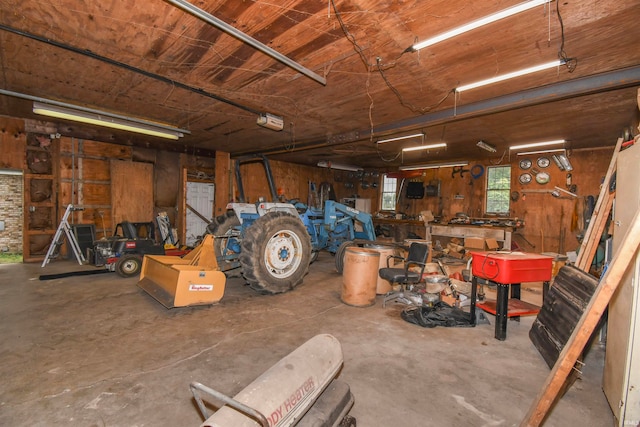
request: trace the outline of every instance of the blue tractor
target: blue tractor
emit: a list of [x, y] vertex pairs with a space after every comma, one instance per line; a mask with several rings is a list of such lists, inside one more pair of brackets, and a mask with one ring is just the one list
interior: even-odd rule
[[[214, 248], [221, 270], [230, 277], [241, 275], [253, 289], [259, 292], [273, 294], [289, 291], [302, 282], [310, 264], [316, 259], [319, 251], [326, 250], [336, 255], [336, 268], [341, 271], [344, 252], [346, 247], [375, 241], [375, 232], [371, 215], [331, 200], [325, 200], [323, 210], [307, 206], [295, 200], [287, 203], [276, 202], [277, 196], [268, 160], [263, 156], [254, 156], [236, 160], [236, 178], [240, 202], [227, 204], [227, 213], [218, 217], [207, 227], [207, 232], [215, 236]], [[241, 164], [260, 160], [264, 164], [273, 202], [245, 203], [243, 187], [239, 169]]]

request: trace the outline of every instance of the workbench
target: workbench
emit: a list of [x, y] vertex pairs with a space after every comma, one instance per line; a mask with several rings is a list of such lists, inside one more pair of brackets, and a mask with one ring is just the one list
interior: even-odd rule
[[409, 229], [419, 231], [416, 234], [425, 239], [430, 240], [428, 237], [429, 227], [425, 222], [418, 220], [397, 219], [391, 218], [375, 218], [374, 216], [373, 221], [374, 225], [385, 225], [389, 226], [393, 229], [394, 241], [400, 242], [404, 241], [407, 237]]
[[464, 239], [466, 237], [480, 237], [486, 239], [494, 239], [503, 243], [502, 248], [506, 250], [511, 250], [511, 241], [513, 228], [509, 227], [477, 225], [460, 225], [456, 224], [442, 225], [430, 224], [428, 230], [432, 236], [453, 237]]
[[[552, 265], [553, 257], [531, 253], [503, 251], [499, 252], [471, 252], [472, 258], [472, 290], [470, 312], [470, 319], [474, 323], [476, 306], [496, 316], [494, 337], [502, 341], [506, 339], [507, 321], [509, 317], [519, 318], [520, 316], [538, 314], [540, 307], [520, 300], [520, 290], [522, 282], [543, 282], [546, 288], [552, 277]], [[477, 293], [478, 279], [486, 280], [490, 284], [497, 285], [497, 296], [495, 302], [489, 302], [477, 303], [476, 298]], [[511, 298], [509, 298], [509, 290], [511, 290]]]

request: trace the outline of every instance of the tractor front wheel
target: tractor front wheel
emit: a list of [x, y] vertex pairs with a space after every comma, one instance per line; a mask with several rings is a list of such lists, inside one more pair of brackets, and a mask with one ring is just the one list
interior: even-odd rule
[[304, 225], [299, 218], [283, 212], [269, 212], [256, 220], [246, 231], [243, 241], [239, 260], [244, 278], [254, 290], [264, 293], [275, 294], [290, 291], [303, 281], [303, 277], [307, 274], [311, 256], [311, 246], [310, 237]]
[[[233, 210], [228, 210], [225, 214], [217, 217], [212, 223], [207, 226], [207, 232], [215, 236], [214, 245], [214, 252], [222, 269], [228, 277], [238, 277], [241, 273], [236, 269], [229, 269], [226, 265], [235, 260], [234, 254], [231, 248], [234, 242], [237, 238], [237, 234], [236, 229], [240, 226], [240, 221]], [[226, 256], [230, 256], [232, 260], [228, 261], [223, 258]]]
[[346, 250], [350, 247], [357, 246], [357, 244], [353, 241], [344, 241], [338, 248], [335, 254], [335, 261], [336, 271], [341, 274], [343, 273], [344, 265], [344, 258]]
[[115, 267], [116, 272], [122, 277], [130, 277], [138, 275], [140, 273], [142, 265], [142, 260], [140, 256], [136, 255], [123, 255], [117, 260]]

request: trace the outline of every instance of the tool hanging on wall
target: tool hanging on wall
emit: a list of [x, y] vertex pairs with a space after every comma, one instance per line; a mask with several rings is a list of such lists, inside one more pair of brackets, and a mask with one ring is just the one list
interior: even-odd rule
[[464, 173], [467, 173], [471, 171], [468, 169], [464, 169], [464, 167], [462, 166], [455, 166], [452, 168], [452, 172], [451, 177], [454, 178], [458, 173], [462, 178], [464, 177]]
[[85, 210], [84, 208], [76, 207], [72, 204], [69, 204], [52, 240], [51, 244], [41, 266], [42, 267], [49, 263], [50, 259], [58, 256], [60, 248], [64, 241], [62, 238], [62, 233], [65, 234], [70, 245], [79, 264], [81, 265], [87, 261], [81, 251], [80, 246], [74, 234], [68, 221], [72, 212]]

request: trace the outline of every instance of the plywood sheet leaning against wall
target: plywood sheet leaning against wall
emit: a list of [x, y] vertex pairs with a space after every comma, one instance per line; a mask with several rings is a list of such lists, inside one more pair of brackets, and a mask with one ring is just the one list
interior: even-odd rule
[[146, 222], [153, 221], [154, 207], [153, 192], [153, 165], [146, 163], [111, 160], [111, 191], [112, 217], [115, 225], [122, 221], [137, 222]]

